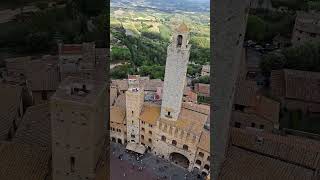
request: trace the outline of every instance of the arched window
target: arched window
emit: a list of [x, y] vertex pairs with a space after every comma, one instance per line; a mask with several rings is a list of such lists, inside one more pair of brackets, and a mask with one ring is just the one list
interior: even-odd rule
[[183, 149], [186, 150], [188, 150], [188, 146], [187, 145], [183, 145]]
[[149, 131], [149, 134], [152, 135], [152, 131]]
[[172, 145], [176, 146], [177, 144], [176, 140], [172, 140]]
[[166, 141], [166, 137], [165, 136], [161, 136], [161, 140], [164, 141]]
[[208, 164], [205, 164], [204, 167], [206, 170], [209, 170], [210, 168]]
[[183, 39], [182, 35], [178, 35], [177, 40], [177, 47], [181, 47], [182, 43], [182, 39]]
[[144, 135], [141, 135], [141, 139], [144, 139]]
[[201, 166], [201, 161], [200, 160], [196, 160], [196, 164]]
[[71, 172], [74, 172], [75, 161], [75, 157], [70, 157], [70, 166]]
[[200, 152], [197, 154], [201, 157], [204, 157], [204, 153]]
[[150, 138], [148, 139], [149, 143], [152, 143], [152, 139]]

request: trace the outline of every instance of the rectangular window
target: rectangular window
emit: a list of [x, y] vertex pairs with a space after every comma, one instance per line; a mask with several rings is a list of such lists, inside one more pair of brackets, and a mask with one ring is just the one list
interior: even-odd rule
[[70, 166], [71, 172], [74, 172], [75, 161], [75, 157], [70, 157]]
[[47, 93], [46, 91], [42, 91], [42, 100], [48, 100]]
[[236, 128], [240, 128], [241, 127], [241, 123], [237, 122], [235, 122], [235, 126]]

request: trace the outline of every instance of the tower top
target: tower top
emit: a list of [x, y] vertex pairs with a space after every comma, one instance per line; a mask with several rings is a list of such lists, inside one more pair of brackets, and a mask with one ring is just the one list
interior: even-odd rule
[[180, 24], [180, 25], [177, 30], [179, 32], [184, 33], [189, 32], [189, 29], [185, 23], [184, 23]]

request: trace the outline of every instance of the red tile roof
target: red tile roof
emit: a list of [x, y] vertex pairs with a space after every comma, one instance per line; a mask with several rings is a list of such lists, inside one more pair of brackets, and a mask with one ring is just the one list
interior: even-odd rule
[[21, 123], [12, 140], [14, 142], [40, 146], [47, 147], [51, 150], [51, 124], [50, 113], [49, 104], [45, 103], [47, 104], [42, 104], [29, 107], [26, 112]]
[[82, 44], [65, 44], [62, 46], [61, 53], [64, 54], [81, 54], [82, 52]]
[[320, 102], [320, 73], [316, 72], [302, 71], [289, 69], [280, 70], [272, 71], [271, 76], [271, 87], [273, 94], [279, 96], [294, 99], [315, 102]]
[[0, 145], [0, 179], [3, 180], [44, 180], [49, 173], [50, 154], [48, 149], [24, 144], [10, 143], [6, 142], [2, 142]]
[[236, 147], [232, 146], [228, 151], [226, 160], [223, 165], [219, 178], [221, 180], [261, 180], [266, 180], [270, 179], [279, 180], [294, 180], [292, 179], [301, 180], [314, 180], [314, 172], [313, 170], [292, 164], [279, 160], [258, 154]]
[[210, 94], [210, 84], [196, 83], [195, 86], [195, 92], [200, 94], [204, 96], [209, 96]]
[[243, 80], [245, 81], [240, 81], [238, 86], [237, 87], [235, 94], [234, 100], [234, 104], [237, 104], [247, 106], [254, 106], [254, 105], [256, 98], [256, 93], [257, 95], [258, 88], [255, 82], [251, 81], [249, 81]]

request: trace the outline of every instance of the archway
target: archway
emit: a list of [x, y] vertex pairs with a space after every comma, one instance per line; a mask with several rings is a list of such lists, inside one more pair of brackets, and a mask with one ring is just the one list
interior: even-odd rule
[[179, 153], [174, 152], [170, 154], [170, 160], [174, 163], [184, 168], [188, 168], [190, 163], [188, 159], [188, 158], [183, 155]]
[[112, 141], [115, 142], [116, 142], [116, 138], [112, 137]]

